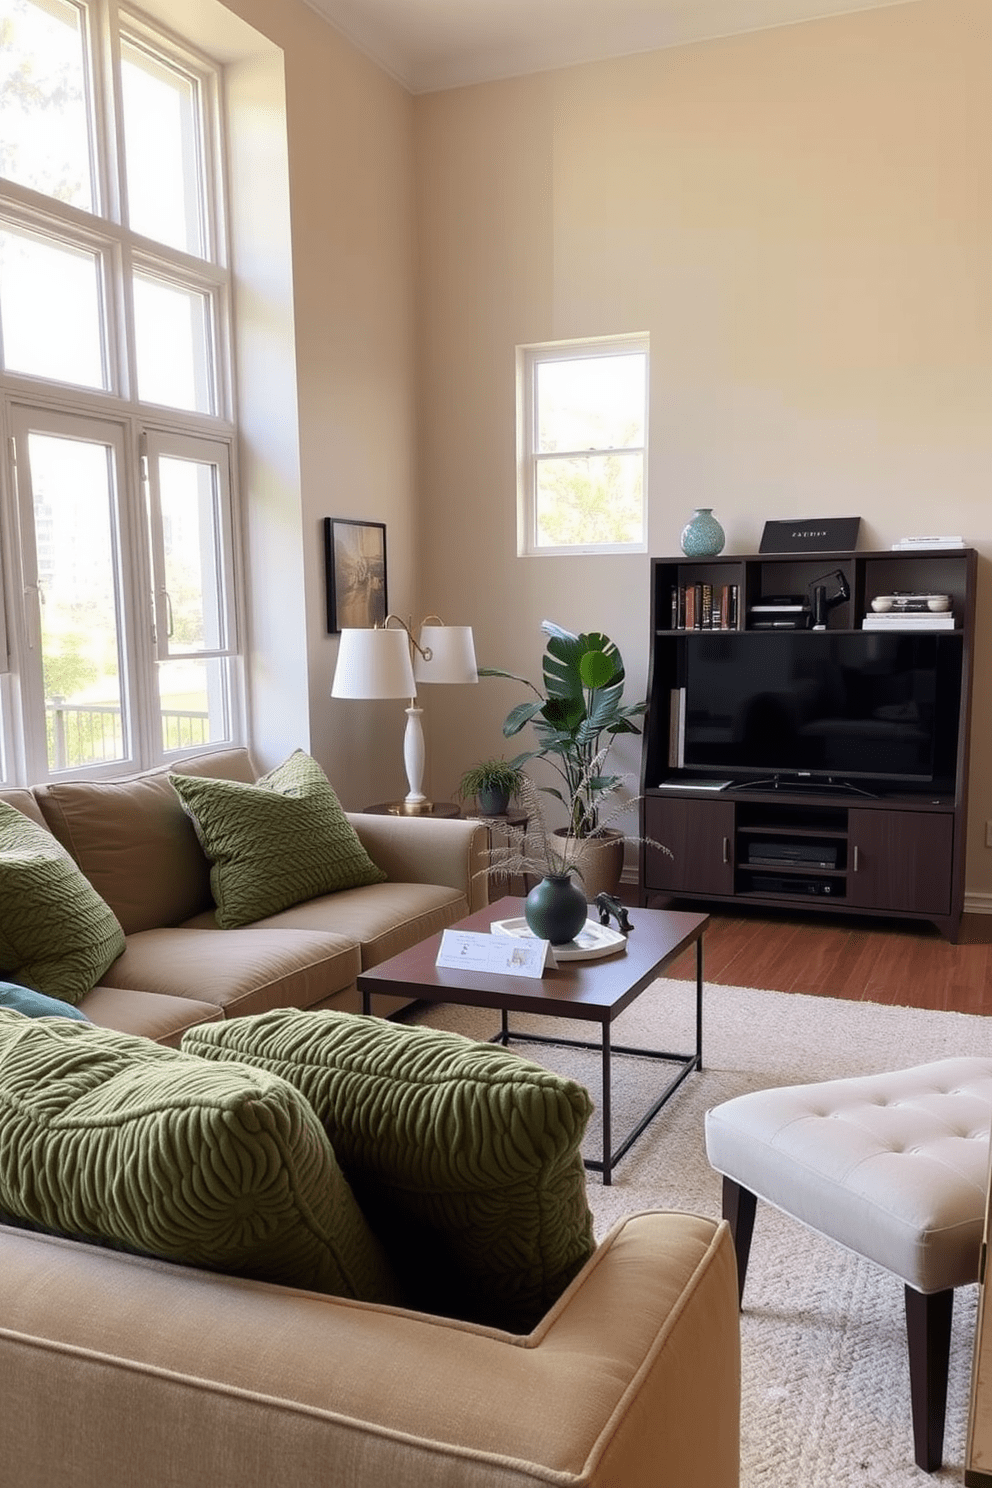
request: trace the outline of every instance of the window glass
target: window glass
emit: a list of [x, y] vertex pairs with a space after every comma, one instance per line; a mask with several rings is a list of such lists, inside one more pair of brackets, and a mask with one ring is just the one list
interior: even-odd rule
[[106, 380], [102, 319], [101, 264], [99, 254], [0, 225], [0, 315], [4, 366], [7, 370], [91, 388], [105, 388]]
[[132, 230], [189, 253], [203, 257], [204, 251], [201, 172], [198, 142], [198, 88], [194, 81], [133, 43], [125, 40], [121, 47], [122, 86], [129, 221]]
[[85, 764], [123, 759], [127, 755], [121, 680], [122, 639], [118, 600], [113, 450], [102, 444], [33, 433], [28, 437], [48, 762], [50, 771], [77, 768]]
[[169, 655], [217, 650], [226, 645], [221, 598], [220, 536], [217, 523], [216, 467], [206, 463], [164, 457], [159, 460], [159, 494], [163, 540], [165, 585], [169, 598]]
[[204, 294], [137, 273], [133, 279], [137, 360], [138, 396], [143, 401], [204, 413], [214, 412], [209, 368], [208, 301]]
[[228, 701], [230, 695], [229, 664], [225, 658], [188, 659], [161, 662], [158, 669], [163, 752], [167, 752], [226, 742], [234, 736]]
[[78, 7], [59, 0], [2, 0], [0, 7], [0, 175], [82, 209], [93, 210], [92, 179], [82, 20]]
[[606, 343], [602, 341], [522, 348], [519, 511], [520, 517], [519, 552], [536, 554], [566, 551], [646, 551], [645, 457], [646, 453], [648, 354], [646, 337], [624, 338]]
[[641, 541], [643, 530], [643, 464], [640, 451], [545, 459], [537, 464], [536, 511], [537, 545], [547, 547], [631, 544]]
[[593, 448], [625, 448], [643, 446], [647, 359], [644, 352], [626, 355], [577, 357], [562, 361], [539, 361], [536, 366], [539, 449], [542, 453]]

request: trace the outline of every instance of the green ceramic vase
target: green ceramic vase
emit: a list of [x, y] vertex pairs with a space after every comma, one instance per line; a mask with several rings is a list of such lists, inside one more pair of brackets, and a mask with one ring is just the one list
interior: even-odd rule
[[587, 916], [587, 904], [584, 892], [567, 876], [549, 876], [541, 880], [527, 895], [524, 908], [527, 923], [534, 935], [555, 945], [565, 944], [573, 939], [584, 926]]

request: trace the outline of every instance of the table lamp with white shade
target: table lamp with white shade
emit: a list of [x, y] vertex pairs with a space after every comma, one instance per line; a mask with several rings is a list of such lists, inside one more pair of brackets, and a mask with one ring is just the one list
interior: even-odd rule
[[[421, 625], [419, 642], [408, 624], [395, 615], [388, 615], [381, 628], [342, 629], [331, 697], [362, 699], [409, 698], [404, 739], [404, 760], [409, 790], [404, 800], [392, 808], [402, 814], [429, 814], [434, 806], [421, 789], [426, 761], [421, 708], [416, 704], [417, 683], [472, 683], [478, 680], [472, 631], [469, 626], [446, 626], [435, 616], [429, 616]], [[392, 621], [400, 628], [389, 628]]]

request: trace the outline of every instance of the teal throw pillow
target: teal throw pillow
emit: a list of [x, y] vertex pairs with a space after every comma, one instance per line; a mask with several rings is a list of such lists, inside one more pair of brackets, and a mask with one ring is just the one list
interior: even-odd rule
[[210, 879], [218, 924], [226, 929], [248, 924], [320, 895], [382, 882], [387, 876], [367, 854], [320, 765], [303, 751], [297, 751], [254, 785], [215, 778], [169, 775], [173, 785], [193, 823], [211, 867]]
[[62, 1000], [50, 997], [16, 984], [3, 982], [0, 986], [0, 1008], [20, 1013], [28, 1017], [63, 1017], [88, 1023], [90, 1021], [80, 1009]]
[[49, 996], [74, 1003], [99, 982], [101, 976], [125, 948], [125, 935], [116, 917], [53, 835], [5, 802], [0, 802], [0, 974]]
[[343, 1013], [279, 1010], [194, 1028], [184, 1036], [183, 1048], [209, 1059], [238, 1061], [283, 1076], [303, 1093], [319, 1117], [366, 1216], [383, 1241], [412, 1307], [523, 1332], [531, 1330], [592, 1253], [594, 1241], [579, 1145], [592, 1107], [586, 1089], [501, 1047], [446, 1032]]
[[31, 1019], [0, 1010], [0, 1210], [46, 1230], [191, 1265], [367, 1300], [395, 1302], [399, 1295], [383, 1253], [360, 1212], [320, 1123], [298, 1090], [263, 1070], [211, 1063], [143, 1039], [62, 1019]]

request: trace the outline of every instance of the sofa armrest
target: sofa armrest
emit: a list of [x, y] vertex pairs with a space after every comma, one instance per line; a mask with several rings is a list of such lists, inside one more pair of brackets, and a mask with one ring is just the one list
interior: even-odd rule
[[686, 1214], [648, 1213], [621, 1220], [532, 1335], [521, 1337], [435, 1317], [218, 1276], [10, 1229], [0, 1229], [0, 1371], [6, 1393], [0, 1419], [0, 1462], [17, 1488], [134, 1488], [269, 1488], [276, 1482], [355, 1488], [430, 1483], [438, 1488], [532, 1488], [552, 1482], [592, 1488], [737, 1488], [739, 1458], [739, 1331], [735, 1257], [726, 1224]]
[[488, 828], [481, 822], [463, 819], [356, 813], [347, 813], [348, 818], [369, 854], [393, 882], [410, 882], [441, 885], [461, 890], [465, 895], [472, 913], [488, 904], [487, 864]]

